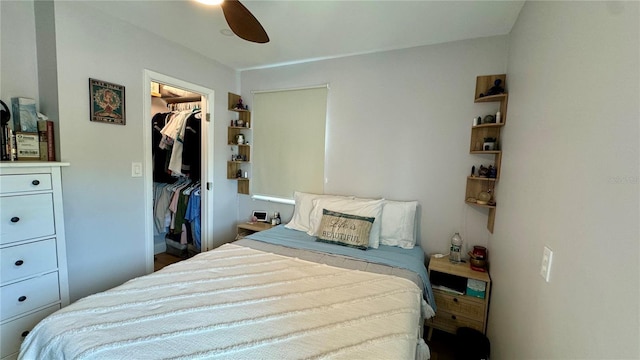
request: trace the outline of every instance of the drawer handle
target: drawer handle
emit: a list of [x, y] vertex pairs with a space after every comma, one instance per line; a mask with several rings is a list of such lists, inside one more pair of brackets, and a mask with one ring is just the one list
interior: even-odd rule
[[13, 223], [16, 223], [20, 221], [20, 218], [18, 217], [13, 217], [9, 220]]
[[20, 266], [24, 264], [24, 261], [22, 260], [17, 260], [15, 263], [16, 266]]
[[18, 299], [19, 302], [23, 302], [28, 298], [25, 296], [20, 296]]
[[30, 331], [28, 330], [26, 330], [22, 332], [21, 335], [23, 338], [27, 336], [28, 335]]
[[452, 320], [456, 320], [458, 318], [454, 315], [452, 315], [451, 318]]
[[453, 298], [453, 302], [458, 303], [458, 299], [457, 298]]
[[33, 180], [32, 183], [32, 185], [37, 186], [40, 184], [40, 181], [36, 179], [37, 180]]

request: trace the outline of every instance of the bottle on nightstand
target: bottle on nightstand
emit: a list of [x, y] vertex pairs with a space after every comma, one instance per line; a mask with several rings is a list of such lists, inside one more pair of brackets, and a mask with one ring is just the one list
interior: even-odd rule
[[456, 232], [452, 237], [451, 240], [451, 244], [450, 251], [449, 260], [454, 263], [460, 263], [462, 260], [461, 256], [462, 246], [463, 241], [462, 238], [459, 233]]

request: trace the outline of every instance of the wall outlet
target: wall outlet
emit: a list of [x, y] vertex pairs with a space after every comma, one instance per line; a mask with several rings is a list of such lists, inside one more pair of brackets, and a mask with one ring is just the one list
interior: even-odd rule
[[546, 245], [544, 248], [541, 266], [540, 271], [540, 276], [544, 278], [546, 282], [549, 282], [550, 278], [550, 273], [552, 261], [553, 251], [549, 248]]

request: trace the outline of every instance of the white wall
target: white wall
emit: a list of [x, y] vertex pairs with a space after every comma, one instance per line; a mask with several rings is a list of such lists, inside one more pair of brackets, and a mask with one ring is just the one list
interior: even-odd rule
[[10, 97], [23, 97], [32, 98], [39, 101], [36, 44], [36, 38], [34, 14], [34, 3], [30, 1], [0, 1], [0, 98], [11, 108]]
[[[639, 125], [640, 113], [639, 8], [637, 2], [526, 2], [510, 36], [509, 47], [508, 80], [510, 89], [509, 120], [503, 134], [504, 156], [500, 185], [501, 201], [490, 246], [491, 273], [494, 282], [488, 329], [492, 345], [492, 359], [640, 359], [639, 286]], [[554, 250], [550, 281], [546, 283], [538, 274], [544, 245]]]
[[[36, 38], [37, 65], [38, 69], [37, 74], [39, 97], [39, 102], [40, 111], [48, 116], [54, 123], [54, 140], [55, 144], [60, 144], [59, 118], [58, 101], [57, 76], [57, 60], [55, 34], [55, 30], [54, 1], [35, 1], [34, 6]], [[60, 159], [60, 147], [56, 146], [55, 150], [56, 154], [56, 159]]]
[[[234, 182], [226, 180], [226, 161], [227, 91], [236, 89], [236, 74], [233, 70], [133, 26], [103, 14], [79, 2], [55, 2], [58, 87], [62, 160], [72, 164], [63, 173], [65, 219], [72, 301], [93, 292], [104, 290], [145, 272], [145, 237], [144, 178], [131, 178], [131, 162], [143, 162], [143, 122], [151, 120], [143, 108], [143, 84], [143, 70], [147, 69], [216, 90], [213, 119], [225, 118], [225, 121], [214, 121], [214, 219], [213, 226], [214, 242], [218, 244], [233, 239], [237, 199]], [[126, 89], [126, 126], [89, 122], [88, 81], [89, 77], [124, 85]]]
[[[362, 197], [382, 197], [399, 200], [418, 200], [421, 205], [421, 243], [426, 252], [446, 252], [453, 232], [461, 231], [467, 244], [486, 244], [489, 236], [486, 228], [487, 212], [464, 204], [466, 180], [472, 165], [489, 164], [488, 160], [469, 154], [470, 129], [473, 117], [497, 111], [497, 105], [473, 103], [476, 75], [498, 74], [506, 72], [507, 37], [494, 37], [479, 39], [279, 67], [241, 72], [242, 96], [251, 105], [251, 91], [288, 88], [329, 83], [326, 162], [325, 171], [328, 182], [325, 186], [325, 193], [353, 194]], [[277, 209], [275, 205], [252, 201], [243, 196], [240, 203], [240, 218], [247, 218], [252, 209]], [[291, 207], [279, 206], [285, 220], [291, 217]], [[255, 122], [259, 121], [259, 114], [252, 114]]]

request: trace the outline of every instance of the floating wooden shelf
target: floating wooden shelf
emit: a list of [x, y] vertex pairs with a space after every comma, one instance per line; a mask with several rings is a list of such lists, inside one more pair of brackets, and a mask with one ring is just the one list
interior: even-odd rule
[[489, 96], [479, 97], [474, 100], [475, 103], [490, 102], [506, 101], [506, 99], [508, 96], [507, 92], [502, 94], [492, 95]]
[[[237, 155], [241, 155], [247, 161], [227, 161], [227, 179], [237, 181], [237, 193], [249, 195], [249, 178], [245, 177], [237, 177], [238, 170], [244, 174], [251, 164], [251, 146], [248, 144], [239, 144], [235, 143], [237, 134], [242, 134], [246, 136], [251, 130], [251, 114], [248, 110], [234, 108], [239, 101], [240, 95], [228, 93], [228, 110], [237, 113], [237, 120], [242, 121], [245, 126], [228, 126], [228, 134], [227, 138], [229, 146], [237, 146]], [[235, 123], [232, 119], [231, 123]]]
[[497, 181], [497, 179], [495, 178], [482, 177], [476, 176], [468, 176], [467, 178], [470, 180], [487, 181]]
[[[496, 178], [486, 178], [474, 176], [468, 176], [466, 185], [465, 202], [469, 205], [489, 209], [487, 225], [488, 230], [493, 233], [496, 205], [479, 204], [466, 200], [470, 198], [476, 198], [478, 194], [483, 191], [489, 191], [494, 201], [496, 197], [495, 186], [500, 176], [502, 152], [500, 148], [501, 144], [500, 136], [502, 127], [506, 125], [507, 113], [508, 94], [506, 91], [506, 74], [479, 76], [476, 79], [476, 86], [474, 99], [474, 103], [480, 103], [499, 102], [500, 122], [496, 123], [489, 123], [472, 126], [470, 140], [470, 154], [479, 155], [495, 155], [493, 166], [496, 168]], [[500, 85], [505, 91], [504, 93], [486, 96], [480, 96], [493, 87], [497, 78], [502, 81]], [[495, 145], [498, 150], [484, 150], [484, 138], [491, 138], [495, 139]]]
[[486, 208], [490, 208], [495, 209], [496, 207], [496, 205], [481, 204], [475, 203], [477, 202], [465, 201], [467, 204], [480, 207]]
[[500, 150], [488, 151], [481, 150], [479, 151], [470, 151], [471, 154], [501, 154], [501, 152]]
[[489, 123], [487, 124], [483, 124], [471, 127], [473, 128], [471, 129], [483, 128], [500, 127], [504, 126], [504, 123]]

